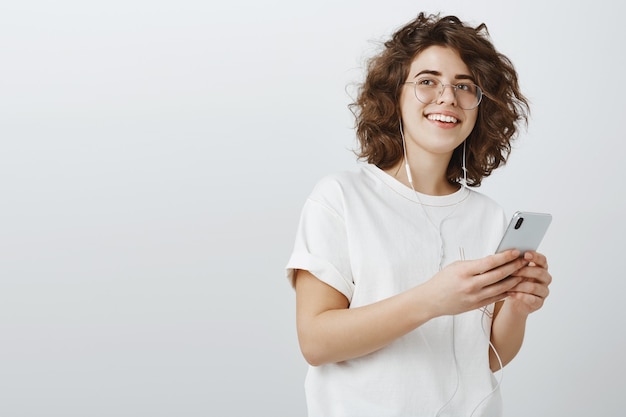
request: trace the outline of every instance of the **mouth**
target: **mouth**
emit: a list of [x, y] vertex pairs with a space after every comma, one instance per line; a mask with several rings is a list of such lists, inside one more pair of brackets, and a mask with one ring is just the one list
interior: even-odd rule
[[438, 113], [431, 113], [426, 116], [428, 120], [442, 122], [442, 123], [446, 123], [455, 124], [459, 122], [460, 121], [456, 118], [452, 116]]

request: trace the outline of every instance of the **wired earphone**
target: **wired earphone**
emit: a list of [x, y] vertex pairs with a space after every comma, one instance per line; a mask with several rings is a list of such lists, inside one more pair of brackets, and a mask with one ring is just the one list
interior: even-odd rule
[[[466, 197], [456, 203], [454, 209], [441, 220], [438, 226], [432, 221], [425, 208], [414, 186], [410, 166], [408, 160], [406, 143], [402, 124], [402, 120], [399, 120], [400, 131], [402, 140], [404, 163], [408, 181], [413, 191], [418, 204], [422, 209], [427, 220], [436, 230], [439, 234], [442, 245], [440, 254], [439, 271], [443, 268], [443, 260], [444, 256], [443, 247], [443, 236], [441, 232], [441, 224], [451, 215], [455, 212], [458, 206]], [[481, 328], [493, 352], [497, 359], [499, 366], [500, 377], [495, 386], [475, 407], [468, 417], [472, 417], [478, 408], [500, 388], [503, 377], [503, 364], [500, 356], [495, 347], [491, 341], [484, 324], [486, 315], [489, 319], [493, 319], [493, 314], [488, 310], [488, 306], [480, 307], [481, 315]], [[439, 417], [445, 408], [449, 406], [455, 397], [458, 391], [460, 383], [460, 372], [456, 354], [455, 325], [455, 319], [456, 315], [452, 315], [452, 353], [456, 374], [456, 384], [451, 396], [439, 409], [434, 417]], [[462, 165], [463, 177], [460, 181], [461, 185], [467, 192], [469, 197], [469, 191], [467, 187], [466, 146], [466, 141], [464, 141], [463, 146]], [[459, 247], [459, 252], [460, 260], [465, 260], [464, 248]]]

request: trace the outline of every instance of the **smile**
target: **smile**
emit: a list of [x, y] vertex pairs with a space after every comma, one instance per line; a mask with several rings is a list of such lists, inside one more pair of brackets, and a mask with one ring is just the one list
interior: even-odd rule
[[430, 120], [443, 122], [448, 123], [457, 123], [458, 121], [459, 120], [454, 117], [445, 115], [433, 113], [426, 116]]

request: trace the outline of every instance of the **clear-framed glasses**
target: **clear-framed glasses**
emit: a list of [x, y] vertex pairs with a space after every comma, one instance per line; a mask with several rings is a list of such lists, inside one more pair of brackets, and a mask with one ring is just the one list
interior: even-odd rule
[[452, 88], [456, 98], [457, 104], [461, 109], [468, 110], [476, 108], [480, 103], [483, 95], [480, 87], [472, 83], [461, 82], [456, 84], [445, 84], [436, 78], [428, 77], [423, 77], [415, 81], [405, 82], [405, 84], [413, 84], [415, 97], [421, 102], [425, 104], [430, 104], [435, 102], [443, 93], [446, 87]]

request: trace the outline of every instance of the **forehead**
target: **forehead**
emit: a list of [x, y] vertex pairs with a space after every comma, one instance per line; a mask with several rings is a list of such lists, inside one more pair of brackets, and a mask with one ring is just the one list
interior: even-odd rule
[[440, 46], [430, 46], [422, 51], [415, 57], [411, 63], [409, 71], [409, 77], [411, 78], [423, 71], [427, 71], [432, 74], [438, 73], [445, 77], [454, 78], [459, 75], [471, 76], [471, 72], [456, 50], [452, 48]]

